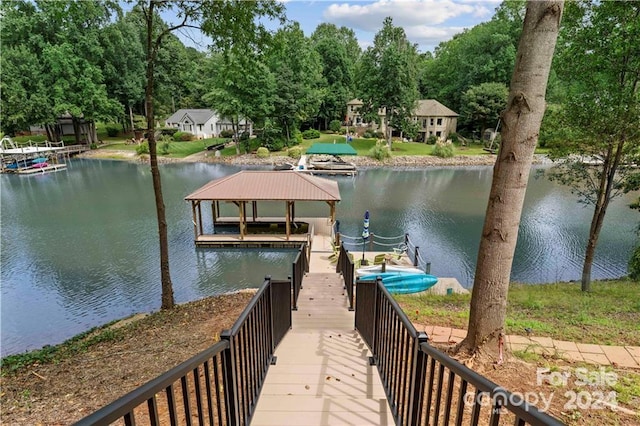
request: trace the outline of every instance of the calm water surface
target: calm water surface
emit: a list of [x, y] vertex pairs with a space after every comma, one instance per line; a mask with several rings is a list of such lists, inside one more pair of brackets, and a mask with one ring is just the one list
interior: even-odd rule
[[[67, 171], [37, 176], [1, 175], [1, 351], [3, 356], [60, 342], [91, 327], [138, 312], [158, 310], [160, 298], [157, 227], [149, 166], [116, 161], [72, 160]], [[394, 236], [409, 232], [437, 275], [455, 277], [466, 287], [472, 284], [481, 228], [491, 179], [491, 167], [470, 168], [431, 168], [427, 170], [371, 169], [362, 171], [356, 178], [338, 178], [342, 197], [337, 212], [343, 234], [360, 235], [364, 210], [371, 211], [371, 232], [384, 236]], [[190, 207], [183, 197], [210, 180], [239, 171], [235, 167], [206, 164], [170, 164], [161, 168], [169, 231], [170, 259], [176, 302], [183, 302], [261, 284], [264, 275], [287, 278], [295, 253], [289, 251], [235, 250], [195, 250]], [[578, 279], [592, 211], [579, 205], [567, 189], [541, 179], [531, 179], [527, 195], [512, 274], [513, 280], [531, 283]], [[632, 197], [616, 200], [606, 217], [593, 268], [593, 278], [617, 277], [625, 274], [627, 261], [635, 242], [636, 215], [627, 207]], [[327, 207], [301, 203], [296, 205], [297, 216], [327, 214]]]

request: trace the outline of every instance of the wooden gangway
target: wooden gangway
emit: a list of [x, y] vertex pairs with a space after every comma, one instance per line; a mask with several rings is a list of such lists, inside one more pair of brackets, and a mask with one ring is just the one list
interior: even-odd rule
[[341, 276], [335, 273], [310, 273], [303, 280], [303, 286], [298, 301], [298, 310], [293, 312], [292, 327], [275, 351], [277, 362], [269, 370], [257, 404], [251, 425], [330, 425], [395, 424], [376, 367], [369, 364], [370, 352], [354, 326], [354, 311], [349, 311]]

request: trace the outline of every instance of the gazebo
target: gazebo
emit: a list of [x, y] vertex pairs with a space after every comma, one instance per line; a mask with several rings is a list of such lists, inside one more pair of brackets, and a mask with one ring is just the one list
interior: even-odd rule
[[[300, 243], [300, 239], [306, 240], [308, 236], [292, 235], [292, 228], [295, 218], [295, 203], [303, 201], [323, 201], [329, 205], [329, 219], [331, 224], [335, 223], [336, 203], [340, 201], [340, 194], [337, 182], [292, 171], [242, 171], [235, 174], [211, 181], [187, 196], [185, 200], [191, 202], [196, 246], [267, 246], [280, 247]], [[261, 217], [258, 213], [258, 203], [267, 201], [283, 201], [283, 217]], [[202, 204], [207, 201], [211, 201], [212, 224], [215, 231], [211, 234], [204, 234]], [[232, 203], [238, 207], [238, 218], [221, 218], [220, 202]], [[238, 233], [215, 233], [216, 225], [238, 224]], [[249, 225], [265, 224], [267, 232], [263, 228], [259, 234], [249, 232]], [[284, 222], [284, 234], [278, 231], [278, 225]]]

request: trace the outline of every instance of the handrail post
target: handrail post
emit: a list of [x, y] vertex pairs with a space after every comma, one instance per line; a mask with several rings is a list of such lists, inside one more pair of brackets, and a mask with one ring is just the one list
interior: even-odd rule
[[229, 347], [224, 350], [222, 359], [223, 361], [223, 384], [225, 399], [226, 415], [228, 424], [234, 426], [239, 424], [239, 403], [237, 397], [237, 384], [233, 337], [231, 331], [227, 329], [222, 331], [220, 335], [220, 340], [225, 340], [229, 343]]
[[420, 247], [416, 246], [414, 252], [414, 262], [413, 264], [415, 268], [416, 266], [417, 268], [418, 264], [419, 248]]
[[414, 342], [415, 343], [413, 361], [410, 389], [409, 412], [408, 425], [419, 425], [421, 422], [421, 417], [424, 395], [426, 371], [427, 355], [420, 349], [421, 343], [428, 343], [428, 335], [424, 332], [419, 332]]

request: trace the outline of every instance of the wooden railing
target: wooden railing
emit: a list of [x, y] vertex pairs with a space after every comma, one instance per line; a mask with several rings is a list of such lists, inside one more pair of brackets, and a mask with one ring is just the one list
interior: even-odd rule
[[275, 362], [274, 353], [276, 347], [291, 327], [291, 281], [275, 281], [268, 277], [253, 297], [232, 328], [221, 333], [221, 341], [164, 374], [79, 421], [77, 425], [97, 425], [109, 424], [120, 420], [129, 426], [138, 423], [155, 425], [162, 424], [190, 424], [249, 425], [256, 403], [270, 365]]
[[356, 308], [355, 316], [356, 328], [372, 352], [371, 363], [377, 366], [396, 425], [439, 425], [484, 424], [497, 425], [501, 424], [522, 425], [563, 425], [560, 421], [540, 411], [517, 395], [511, 393], [431, 346], [425, 333], [418, 334], [415, 328], [380, 281], [357, 281]]

